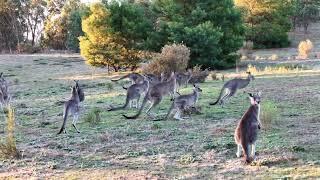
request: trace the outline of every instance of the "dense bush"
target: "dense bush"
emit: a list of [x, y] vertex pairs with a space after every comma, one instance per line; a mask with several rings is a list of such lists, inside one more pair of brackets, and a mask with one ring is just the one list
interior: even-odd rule
[[120, 68], [129, 68], [134, 69], [144, 56], [143, 45], [148, 33], [152, 27], [144, 13], [144, 9], [135, 4], [127, 2], [123, 2], [120, 7], [117, 2], [115, 2], [106, 5], [101, 3], [97, 3], [90, 6], [89, 14], [82, 22], [82, 28], [85, 34], [86, 35], [80, 37], [80, 49], [81, 55], [85, 58], [87, 63], [93, 66], [111, 66], [116, 71], [120, 70]]
[[286, 47], [290, 44], [287, 33], [291, 30], [291, 21], [290, 17], [292, 13], [293, 6], [289, 1], [285, 0], [272, 1], [266, 0], [252, 0], [248, 1], [242, 0], [235, 0], [235, 4], [242, 10], [246, 26], [246, 39], [254, 42], [254, 48], [277, 48]]
[[144, 67], [143, 68], [143, 72], [146, 73], [150, 73], [154, 74], [159, 75], [162, 73], [169, 74], [172, 72], [184, 72], [187, 68], [190, 57], [190, 52], [189, 48], [182, 44], [177, 44], [176, 43], [169, 45], [165, 45], [162, 49], [161, 53], [156, 55], [153, 60], [149, 64]]
[[308, 58], [309, 55], [313, 48], [313, 43], [308, 39], [304, 41], [301, 41], [298, 46], [299, 58], [305, 59]]
[[150, 38], [150, 44], [155, 46], [153, 49], [158, 50], [160, 44], [161, 45], [168, 44], [168, 42], [181, 42], [190, 48], [190, 56], [189, 67], [195, 66], [198, 64], [205, 68], [220, 69], [235, 66], [236, 59], [239, 58], [234, 54], [242, 45], [244, 32], [244, 28], [240, 12], [235, 7], [233, 1], [227, 0], [211, 1], [213, 0], [197, 1], [155, 0], [153, 6], [153, 11], [156, 17], [155, 20], [156, 31]]

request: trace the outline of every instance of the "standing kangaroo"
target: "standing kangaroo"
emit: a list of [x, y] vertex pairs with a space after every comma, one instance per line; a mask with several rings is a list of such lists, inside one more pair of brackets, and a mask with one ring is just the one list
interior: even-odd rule
[[176, 80], [175, 75], [172, 71], [170, 78], [167, 81], [159, 83], [153, 86], [150, 86], [149, 89], [144, 98], [141, 106], [137, 114], [133, 116], [129, 116], [123, 115], [125, 118], [130, 119], [136, 119], [141, 113], [147, 101], [151, 102], [151, 104], [149, 108], [148, 108], [146, 112], [149, 116], [150, 114], [151, 109], [158, 105], [161, 101], [163, 97], [169, 94], [170, 94], [173, 99], [176, 91]]
[[1, 71], [0, 76], [0, 104], [1, 106], [5, 105], [4, 106], [8, 104], [10, 100], [10, 98], [8, 90], [8, 84], [4, 77], [3, 78], [3, 74]]
[[145, 79], [143, 82], [143, 83], [134, 84], [127, 88], [123, 87], [123, 88], [127, 90], [126, 102], [125, 103], [123, 106], [112, 108], [107, 111], [113, 111], [122, 109], [126, 108], [130, 103], [130, 108], [133, 100], [136, 100], [136, 107], [137, 109], [139, 105], [139, 101], [142, 94], [147, 92], [149, 87], [149, 81]]
[[[261, 127], [260, 118], [260, 110], [261, 92], [260, 92], [255, 95], [250, 93], [249, 94], [251, 105], [247, 111], [244, 114], [239, 122], [237, 127], [235, 131], [234, 138], [237, 145], [237, 151], [236, 156], [239, 157], [241, 156], [241, 149], [243, 150], [246, 163], [250, 163], [254, 160], [255, 156], [255, 143], [257, 139], [258, 129], [262, 128]], [[251, 149], [251, 153], [252, 159], [250, 156], [250, 147]]]
[[71, 86], [71, 96], [69, 100], [64, 103], [63, 121], [63, 124], [58, 134], [60, 134], [64, 131], [65, 134], [66, 132], [66, 128], [65, 128], [68, 115], [69, 115], [69, 113], [73, 116], [73, 120], [72, 124], [74, 128], [75, 128], [78, 133], [80, 133], [76, 126], [76, 123], [78, 120], [80, 112], [79, 103], [80, 105], [80, 100], [78, 91], [77, 86], [73, 86], [72, 88]]
[[139, 83], [143, 82], [144, 78], [141, 74], [135, 73], [132, 73], [128, 74], [118, 79], [112, 80], [110, 81], [115, 82], [116, 82], [123, 79], [128, 78], [131, 80], [132, 84]]
[[202, 90], [199, 86], [195, 85], [194, 84], [193, 93], [185, 95], [181, 95], [179, 96], [175, 99], [174, 100], [165, 118], [166, 119], [169, 117], [173, 110], [175, 110], [176, 111], [173, 119], [182, 120], [184, 119], [180, 117], [182, 112], [186, 109], [192, 107], [194, 107], [198, 100], [199, 96], [199, 95], [202, 91]]
[[187, 70], [189, 71], [185, 73], [178, 73], [176, 74], [177, 84], [179, 87], [179, 88], [183, 86], [183, 84], [186, 88], [188, 84], [188, 83], [192, 76], [192, 74], [191, 70]]
[[221, 91], [217, 100], [213, 103], [208, 103], [211, 105], [216, 105], [218, 102], [220, 105], [224, 105], [225, 101], [227, 100], [235, 94], [238, 89], [242, 89], [248, 86], [249, 83], [253, 80], [254, 80], [254, 76], [249, 72], [247, 72], [248, 76], [246, 79], [238, 79], [238, 78], [230, 80], [226, 82], [221, 90]]
[[79, 85], [79, 80], [74, 80], [76, 88], [77, 88], [78, 93], [80, 101], [81, 102], [83, 102], [85, 98], [85, 96], [83, 90]]

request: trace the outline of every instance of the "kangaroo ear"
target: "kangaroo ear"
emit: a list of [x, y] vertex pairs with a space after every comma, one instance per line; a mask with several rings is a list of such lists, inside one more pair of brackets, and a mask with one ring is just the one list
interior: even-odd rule
[[0, 73], [0, 78], [4, 77], [3, 76], [3, 72]]

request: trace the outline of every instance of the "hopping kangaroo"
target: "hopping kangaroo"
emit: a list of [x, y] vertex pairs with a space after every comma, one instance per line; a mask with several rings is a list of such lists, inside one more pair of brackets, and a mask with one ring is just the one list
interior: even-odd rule
[[139, 83], [143, 82], [144, 78], [141, 74], [135, 73], [131, 73], [129, 74], [128, 74], [118, 79], [111, 80], [112, 82], [116, 82], [120, 80], [128, 78], [133, 83], [131, 84]]
[[[244, 158], [246, 162], [247, 163], [251, 163], [253, 159], [254, 161], [255, 155], [255, 144], [257, 137], [258, 131], [261, 127], [260, 120], [260, 108], [261, 92], [255, 95], [250, 93], [249, 93], [251, 104], [249, 108], [244, 114], [239, 122], [235, 131], [234, 138], [237, 145], [237, 151], [236, 156], [239, 157], [241, 156], [241, 149], [244, 153]], [[250, 157], [250, 147], [251, 149], [251, 156], [253, 157]]]
[[71, 86], [71, 94], [72, 94], [69, 100], [64, 103], [63, 121], [63, 124], [58, 134], [60, 134], [64, 131], [65, 134], [66, 132], [66, 128], [65, 128], [68, 115], [69, 115], [69, 113], [73, 116], [73, 120], [72, 124], [74, 128], [75, 128], [78, 133], [80, 133], [76, 126], [76, 123], [79, 117], [80, 112], [79, 103], [80, 105], [80, 100], [78, 91], [77, 86], [73, 86], [72, 88]]
[[147, 81], [146, 79], [140, 84], [134, 84], [127, 88], [123, 87], [123, 88], [127, 90], [126, 102], [125, 103], [123, 106], [112, 108], [107, 111], [113, 111], [122, 109], [126, 108], [129, 103], [131, 108], [131, 104], [135, 99], [136, 101], [136, 107], [137, 109], [139, 105], [139, 101], [142, 94], [147, 92], [149, 87], [149, 81]]
[[210, 103], [210, 105], [216, 105], [218, 102], [220, 105], [224, 105], [225, 101], [227, 100], [235, 94], [238, 89], [242, 89], [248, 86], [249, 83], [253, 80], [254, 80], [254, 76], [249, 72], [247, 72], [248, 76], [246, 79], [238, 79], [238, 78], [230, 80], [226, 82], [221, 90], [221, 91], [218, 98], [215, 103]]
[[193, 93], [185, 95], [181, 95], [179, 96], [175, 99], [174, 100], [165, 118], [166, 119], [169, 117], [173, 110], [175, 110], [175, 112], [174, 119], [181, 120], [183, 120], [184, 119], [180, 117], [183, 110], [188, 109], [186, 108], [194, 107], [198, 100], [200, 92], [202, 92], [202, 89], [196, 85], [194, 85]]
[[136, 119], [141, 113], [147, 101], [151, 102], [151, 104], [149, 108], [148, 108], [146, 112], [149, 116], [150, 114], [151, 109], [158, 105], [161, 101], [163, 97], [169, 94], [170, 94], [173, 99], [176, 91], [176, 80], [175, 75], [172, 71], [170, 78], [167, 81], [159, 83], [153, 86], [150, 86], [149, 89], [144, 98], [140, 108], [137, 114], [133, 116], [129, 116], [123, 115], [125, 118], [130, 119]]

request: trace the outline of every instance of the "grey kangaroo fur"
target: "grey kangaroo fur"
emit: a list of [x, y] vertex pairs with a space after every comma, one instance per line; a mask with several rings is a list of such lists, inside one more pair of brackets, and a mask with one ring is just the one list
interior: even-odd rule
[[136, 100], [136, 108], [138, 108], [139, 102], [141, 95], [147, 92], [149, 88], [149, 82], [146, 78], [142, 83], [134, 84], [128, 87], [129, 88], [122, 87], [127, 90], [126, 100], [124, 105], [119, 107], [114, 107], [107, 110], [110, 111], [114, 111], [122, 109], [125, 109], [130, 103], [130, 107], [133, 100]]
[[[255, 147], [256, 147], [255, 143], [257, 139], [258, 130], [261, 128], [260, 117], [260, 108], [261, 96], [261, 92], [254, 94], [249, 93], [249, 94], [251, 105], [247, 111], [244, 114], [240, 120], [235, 131], [234, 138], [237, 145], [237, 151], [236, 156], [239, 157], [241, 156], [241, 150], [243, 151], [244, 157], [246, 163], [250, 163], [254, 160], [255, 156]], [[250, 157], [250, 147], [251, 149], [251, 156], [253, 157]]]
[[151, 109], [158, 105], [161, 101], [163, 97], [169, 94], [170, 94], [173, 99], [176, 91], [176, 80], [175, 75], [172, 71], [170, 78], [167, 81], [159, 83], [153, 86], [150, 86], [149, 89], [144, 98], [140, 108], [137, 114], [133, 116], [129, 116], [123, 115], [125, 118], [130, 119], [136, 119], [141, 113], [145, 105], [148, 101], [152, 103], [146, 112], [149, 116]]
[[8, 105], [8, 104], [10, 100], [10, 98], [8, 90], [8, 83], [3, 76], [3, 74], [1, 71], [0, 76], [0, 106], [4, 106]]
[[81, 88], [79, 84], [79, 80], [74, 80], [76, 88], [77, 88], [80, 101], [81, 102], [83, 102], [85, 98], [85, 95], [82, 88]]
[[116, 82], [123, 79], [129, 78], [132, 83], [132, 84], [139, 83], [143, 82], [144, 78], [141, 74], [135, 73], [131, 73], [126, 75], [118, 79], [111, 80], [112, 82]]
[[191, 79], [192, 75], [192, 71], [190, 70], [189, 70], [185, 73], [178, 73], [176, 74], [177, 84], [179, 88], [183, 86], [183, 84], [186, 88], [188, 84], [190, 79]]
[[73, 120], [72, 124], [78, 133], [80, 133], [80, 132], [76, 126], [76, 122], [78, 121], [80, 113], [80, 108], [79, 106], [82, 98], [82, 102], [84, 99], [84, 95], [83, 91], [80, 87], [77, 80], [76, 83], [76, 85], [72, 87], [71, 88], [71, 96], [68, 101], [67, 100], [64, 104], [63, 117], [63, 124], [58, 134], [61, 134], [62, 132], [66, 133], [66, 127], [65, 129], [67, 119], [69, 114], [70, 114], [73, 116]]
[[219, 103], [220, 105], [224, 105], [225, 101], [227, 100], [235, 94], [238, 89], [242, 89], [248, 86], [251, 81], [254, 80], [254, 76], [249, 72], [247, 72], [248, 76], [246, 79], [242, 79], [238, 78], [230, 80], [226, 82], [221, 90], [221, 91], [217, 100], [215, 101], [217, 102], [209, 103], [211, 105], [215, 105]]
[[169, 117], [173, 110], [175, 110], [176, 111], [174, 117], [174, 119], [181, 120], [183, 120], [183, 118], [181, 118], [181, 114], [183, 111], [184, 110], [191, 107], [194, 107], [198, 100], [199, 96], [199, 95], [202, 91], [202, 90], [199, 86], [195, 85], [194, 84], [193, 92], [190, 94], [185, 95], [181, 95], [175, 98], [165, 118], [166, 119]]

